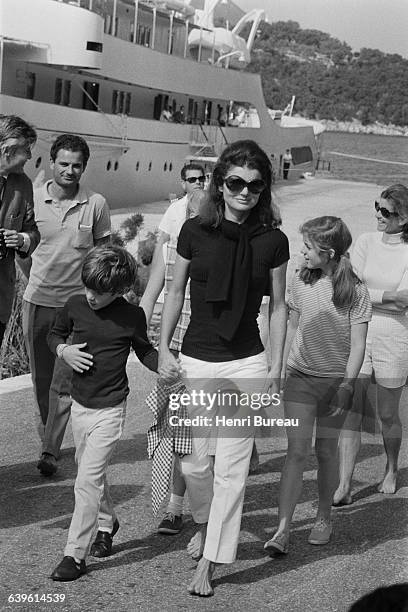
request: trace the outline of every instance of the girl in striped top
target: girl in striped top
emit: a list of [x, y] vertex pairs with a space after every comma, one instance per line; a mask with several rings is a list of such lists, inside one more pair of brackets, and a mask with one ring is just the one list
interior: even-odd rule
[[294, 277], [291, 286], [289, 303], [290, 313], [284, 362], [287, 355], [287, 376], [284, 393], [285, 417], [298, 419], [298, 427], [287, 428], [288, 450], [280, 485], [278, 530], [264, 548], [271, 554], [288, 552], [290, 522], [301, 493], [304, 467], [309, 454], [314, 425], [316, 421], [316, 436], [315, 447], [318, 464], [317, 474], [319, 502], [316, 520], [308, 540], [310, 544], [327, 544], [332, 532], [330, 517], [332, 500], [338, 474], [336, 461], [338, 438], [346, 410], [350, 407], [354, 384], [363, 360], [368, 322], [371, 318], [371, 305], [367, 288], [354, 273], [347, 254], [352, 241], [348, 228], [339, 217], [324, 216], [305, 222], [301, 228], [304, 244], [302, 251], [304, 264]]

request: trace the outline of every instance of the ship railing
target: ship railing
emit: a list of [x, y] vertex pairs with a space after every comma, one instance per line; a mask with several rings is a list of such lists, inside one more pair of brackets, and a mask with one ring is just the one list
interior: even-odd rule
[[219, 124], [214, 125], [200, 124], [192, 125], [190, 137], [190, 146], [199, 148], [201, 153], [205, 151], [205, 150], [212, 149], [217, 156], [228, 142], [225, 132]]

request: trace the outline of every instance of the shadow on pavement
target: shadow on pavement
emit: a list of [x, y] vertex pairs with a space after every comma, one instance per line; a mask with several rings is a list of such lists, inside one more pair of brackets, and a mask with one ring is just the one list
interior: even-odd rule
[[[332, 542], [327, 545], [318, 547], [309, 545], [307, 540], [313, 520], [294, 521], [290, 544], [290, 553], [285, 556], [270, 558], [266, 557], [263, 548], [263, 542], [256, 543], [252, 542], [241, 544], [238, 549], [238, 559], [254, 559], [258, 560], [264, 556], [266, 560], [264, 564], [238, 572], [234, 572], [214, 580], [214, 586], [227, 583], [232, 584], [252, 584], [316, 562], [334, 557], [357, 555], [386, 542], [403, 540], [408, 530], [407, 500], [396, 497], [387, 497], [381, 496], [382, 500], [349, 506], [336, 515], [334, 521], [334, 533]], [[244, 529], [258, 534], [260, 525], [259, 516], [245, 518]], [[387, 527], [384, 530], [384, 521], [388, 516]]]

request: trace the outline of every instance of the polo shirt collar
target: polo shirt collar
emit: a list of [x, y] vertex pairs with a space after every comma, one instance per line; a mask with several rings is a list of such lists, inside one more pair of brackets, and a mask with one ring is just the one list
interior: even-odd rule
[[[78, 191], [75, 197], [72, 201], [73, 205], [81, 204], [85, 203], [89, 200], [89, 196], [87, 190], [80, 185]], [[54, 181], [50, 180], [46, 181], [43, 187], [43, 198], [45, 202], [51, 202], [53, 199], [49, 193], [48, 186]]]

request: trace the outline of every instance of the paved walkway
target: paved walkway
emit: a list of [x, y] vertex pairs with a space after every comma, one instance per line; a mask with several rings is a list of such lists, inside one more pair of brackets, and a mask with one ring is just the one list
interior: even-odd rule
[[[183, 550], [195, 529], [187, 512], [185, 530], [176, 538], [156, 535], [157, 518], [152, 517], [150, 498], [150, 464], [147, 459], [145, 434], [150, 418], [142, 402], [154, 382], [154, 377], [135, 362], [128, 364], [131, 387], [126, 428], [109, 470], [109, 476], [121, 526], [115, 540], [114, 555], [106, 560], [89, 559], [88, 575], [73, 583], [53, 583], [48, 576], [62, 556], [73, 506], [74, 452], [71, 431], [68, 427], [58, 474], [54, 479], [44, 479], [36, 469], [39, 447], [34, 426], [32, 392], [27, 377], [0, 382], [0, 412], [2, 424], [0, 431], [0, 539], [0, 610], [97, 611], [177, 611], [181, 610], [303, 612], [345, 612], [355, 599], [378, 586], [408, 580], [407, 557], [408, 462], [407, 443], [403, 442], [401, 469], [397, 495], [387, 496], [376, 493], [376, 486], [385, 468], [380, 436], [367, 434], [358, 461], [354, 482], [355, 504], [335, 512], [335, 535], [331, 544], [315, 548], [306, 543], [316, 510], [316, 464], [313, 454], [308, 462], [301, 501], [295, 514], [290, 554], [282, 559], [270, 559], [263, 553], [263, 542], [273, 534], [277, 520], [277, 497], [286, 444], [283, 436], [258, 440], [261, 468], [248, 481], [237, 561], [233, 565], [220, 567], [215, 576], [215, 596], [207, 600], [188, 596], [186, 589], [196, 567]], [[340, 215], [349, 223], [355, 236], [365, 229], [374, 229], [372, 200], [378, 195], [378, 186], [317, 180], [286, 185], [279, 190], [285, 231], [289, 234], [293, 254], [300, 243], [296, 229], [304, 218], [326, 213]], [[66, 595], [63, 603], [8, 604], [8, 596], [17, 593]], [[407, 393], [405, 389], [401, 406], [407, 432]]]

